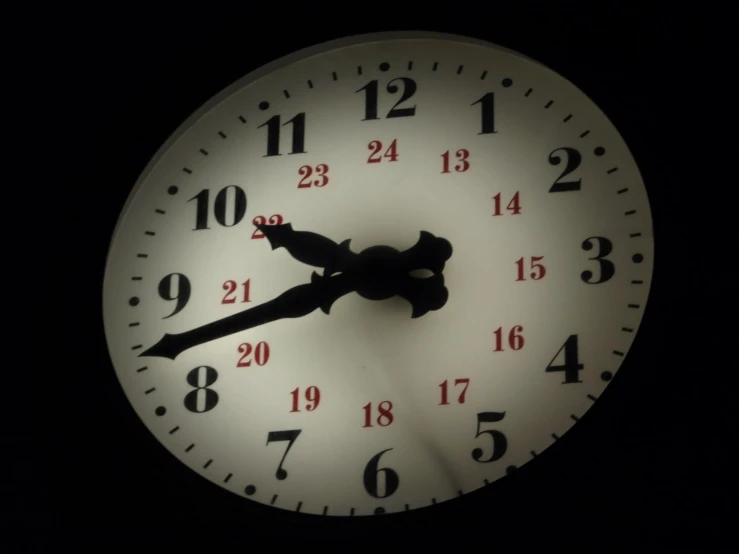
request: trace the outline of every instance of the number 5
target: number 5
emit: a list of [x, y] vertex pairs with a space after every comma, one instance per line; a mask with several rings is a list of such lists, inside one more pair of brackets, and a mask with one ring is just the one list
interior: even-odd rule
[[490, 430], [480, 430], [481, 423], [496, 422], [500, 421], [505, 417], [505, 412], [483, 412], [477, 414], [477, 431], [476, 438], [484, 434], [490, 435], [493, 441], [493, 451], [491, 455], [488, 459], [482, 459], [483, 451], [481, 448], [475, 448], [472, 452], [473, 459], [481, 463], [486, 463], [495, 461], [501, 458], [505, 453], [507, 449], [507, 439], [500, 431]]

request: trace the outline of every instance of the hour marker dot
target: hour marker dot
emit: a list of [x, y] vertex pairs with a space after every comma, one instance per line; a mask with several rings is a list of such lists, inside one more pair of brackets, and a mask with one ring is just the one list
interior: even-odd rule
[[632, 256], [632, 261], [635, 263], [642, 263], [644, 259], [643, 255], [639, 253], [637, 253]]
[[138, 305], [140, 300], [139, 299], [138, 297], [131, 297], [129, 300], [129, 305], [132, 306], [136, 306]]
[[253, 485], [249, 485], [245, 487], [245, 494], [249, 496], [253, 495], [256, 491], [256, 487]]
[[179, 190], [178, 187], [173, 185], [168, 188], [168, 192], [170, 195], [174, 195], [178, 193]]
[[502, 80], [502, 86], [508, 88], [506, 87], [510, 87], [513, 83], [512, 79], [508, 78], [506, 78]]
[[597, 156], [603, 156], [605, 153], [605, 148], [599, 146], [594, 149], [594, 154]]
[[381, 507], [377, 507], [374, 511], [374, 514], [377, 515], [383, 514], [385, 513], [385, 509]]
[[609, 381], [612, 379], [613, 375], [612, 373], [608, 371], [605, 371], [601, 373], [601, 379], [604, 381]]
[[269, 102], [265, 101], [263, 101], [259, 103], [259, 109], [263, 111], [267, 110], [270, 106]]
[[389, 70], [390, 68], [390, 64], [386, 62], [384, 62], [379, 65], [379, 70], [384, 72]]
[[166, 409], [164, 406], [160, 406], [155, 409], [155, 413], [157, 416], [161, 416], [165, 415], [166, 411]]
[[510, 474], [517, 469], [517, 466], [513, 465], [509, 465], [506, 469], [506, 474]]

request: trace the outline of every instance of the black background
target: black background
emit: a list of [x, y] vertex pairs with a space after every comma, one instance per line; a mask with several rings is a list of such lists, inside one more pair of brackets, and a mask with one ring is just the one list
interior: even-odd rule
[[[210, 551], [225, 540], [240, 550], [253, 550], [258, 542], [283, 550], [303, 548], [312, 541], [342, 541], [346, 548], [376, 543], [381, 548], [441, 541], [493, 551], [505, 543], [527, 548], [541, 542], [565, 547], [657, 538], [662, 544], [691, 539], [711, 541], [727, 540], [734, 499], [729, 493], [729, 445], [736, 437], [725, 396], [726, 371], [709, 359], [721, 325], [696, 314], [696, 306], [721, 300], [718, 292], [704, 284], [731, 281], [730, 264], [708, 264], [714, 257], [696, 232], [712, 218], [702, 207], [717, 203], [706, 190], [695, 197], [696, 182], [686, 176], [686, 164], [709, 135], [710, 106], [691, 109], [701, 84], [720, 62], [721, 20], [729, 16], [717, 10], [685, 13], [619, 7], [617, 3], [512, 9], [489, 5], [487, 14], [460, 4], [436, 8], [425, 2], [423, 11], [362, 4], [331, 9], [285, 5], [281, 11], [214, 13], [207, 5], [191, 7], [189, 16], [151, 21], [148, 12], [96, 16], [87, 24], [84, 12], [59, 14], [65, 24], [46, 37], [59, 37], [47, 53], [48, 86], [55, 92], [58, 139], [76, 153], [68, 158], [65, 189], [66, 227], [76, 234], [74, 252], [65, 254], [65, 264], [77, 263], [74, 282], [66, 284], [66, 317], [76, 321], [57, 374], [43, 381], [43, 423], [16, 438], [30, 454], [16, 460], [17, 499], [6, 511], [19, 522], [17, 548], [55, 544], [106, 549], [124, 543], [141, 551]], [[248, 502], [200, 478], [168, 453], [139, 421], [120, 388], [107, 353], [102, 322], [101, 296], [105, 257], [115, 223], [134, 182], [150, 158], [181, 122], [213, 95], [254, 68], [301, 48], [346, 35], [389, 30], [426, 30], [468, 35], [511, 48], [544, 63], [577, 85], [600, 106], [624, 136], [642, 171], [652, 206], [656, 241], [656, 265], [651, 295], [640, 332], [619, 373], [598, 402], [566, 436], [514, 474], [464, 498], [406, 514], [338, 519], [295, 514]], [[710, 371], [713, 388], [704, 387]]]

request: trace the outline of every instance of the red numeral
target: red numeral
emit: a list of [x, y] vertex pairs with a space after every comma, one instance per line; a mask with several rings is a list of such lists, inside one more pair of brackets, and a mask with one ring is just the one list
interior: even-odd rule
[[[377, 424], [384, 427], [390, 425], [393, 421], [393, 416], [391, 412], [393, 405], [391, 401], [384, 401], [379, 404], [377, 409], [379, 414], [376, 419]], [[365, 422], [363, 426], [364, 428], [368, 427], [372, 427], [372, 404], [371, 402], [363, 407], [365, 414]]]
[[[298, 171], [299, 175], [303, 177], [298, 184], [298, 188], [311, 188], [311, 186], [322, 187], [329, 183], [329, 179], [327, 175], [329, 170], [329, 166], [325, 164], [320, 164], [315, 167], [315, 171], [310, 165], [301, 166]], [[319, 179], [311, 181], [310, 177], [314, 174], [314, 170]]]
[[252, 360], [248, 359], [247, 358], [254, 354], [254, 362], [259, 366], [263, 366], [268, 362], [270, 354], [269, 345], [263, 341], [257, 344], [254, 349], [250, 343], [243, 343], [239, 345], [238, 350], [242, 355], [237, 364], [237, 367], [250, 367]]
[[[232, 304], [236, 302], [236, 290], [238, 286], [237, 281], [230, 280], [225, 282], [222, 286], [223, 290], [227, 291], [222, 300], [222, 304]], [[250, 302], [250, 278], [241, 284], [243, 288], [242, 303]]]
[[[320, 390], [315, 386], [310, 386], [305, 389], [304, 394], [306, 401], [305, 409], [308, 411], [312, 411], [316, 409], [320, 402]], [[299, 412], [300, 389], [298, 387], [291, 392], [292, 400], [292, 408], [289, 412]]]
[[368, 146], [368, 149], [372, 151], [368, 159], [367, 163], [380, 163], [383, 157], [387, 158], [391, 161], [397, 161], [398, 157], [397, 148], [397, 139], [394, 139], [383, 155], [381, 153], [383, 147], [382, 142], [378, 140], [371, 141]]
[[[468, 170], [470, 166], [469, 162], [467, 161], [469, 156], [469, 151], [465, 149], [460, 149], [456, 151], [455, 157], [461, 162], [454, 166], [454, 172], [463, 172]], [[441, 155], [443, 162], [443, 168], [441, 173], [450, 173], [450, 151], [447, 151]]]
[[[454, 380], [454, 386], [458, 385], [463, 384], [464, 386], [458, 398], [458, 404], [464, 404], [466, 397], [466, 392], [469, 385], [470, 379], [468, 378], [460, 378]], [[448, 396], [448, 380], [446, 380], [438, 386], [441, 388], [441, 401], [439, 405], [449, 405]]]
[[[281, 225], [284, 220], [283, 215], [276, 214], [269, 217], [269, 220], [264, 216], [256, 216], [253, 220], [253, 225], [263, 225], [267, 224], [272, 225]], [[261, 239], [266, 237], [259, 229], [255, 229], [252, 235], [251, 239]]]
[[[546, 274], [546, 268], [541, 264], [537, 262], [543, 260], [543, 256], [532, 256], [530, 262], [531, 271], [530, 276], [532, 280], [541, 280]], [[517, 277], [516, 281], [525, 281], [524, 270], [524, 258], [521, 258], [516, 261], [517, 269]]]
[[[523, 327], [519, 325], [512, 328], [508, 334], [508, 346], [515, 351], [520, 350], [525, 344], [524, 338], [521, 334]], [[503, 330], [501, 326], [498, 329], [494, 331], [495, 341], [495, 346], [494, 351], [496, 352], [503, 351]]]
[[[516, 192], [506, 207], [513, 215], [518, 215], [521, 213], [520, 200], [520, 193]], [[497, 193], [493, 198], [494, 202], [494, 211], [493, 216], [503, 215], [501, 207], [502, 203], [501, 197], [501, 193]]]

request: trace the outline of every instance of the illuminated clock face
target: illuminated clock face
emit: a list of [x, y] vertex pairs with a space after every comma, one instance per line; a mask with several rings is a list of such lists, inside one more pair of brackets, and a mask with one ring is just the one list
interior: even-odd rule
[[402, 33], [352, 37], [299, 52], [256, 71], [218, 95], [177, 130], [144, 171], [123, 209], [109, 251], [104, 282], [104, 322], [109, 351], [122, 388], [140, 418], [166, 449], [202, 477], [244, 498], [286, 510], [332, 516], [369, 515], [413, 510], [453, 499], [498, 480], [546, 450], [587, 412], [619, 369], [636, 335], [647, 301], [654, 257], [650, 206], [638, 168], [623, 139], [599, 108], [569, 81], [526, 57], [480, 41], [447, 35]]

